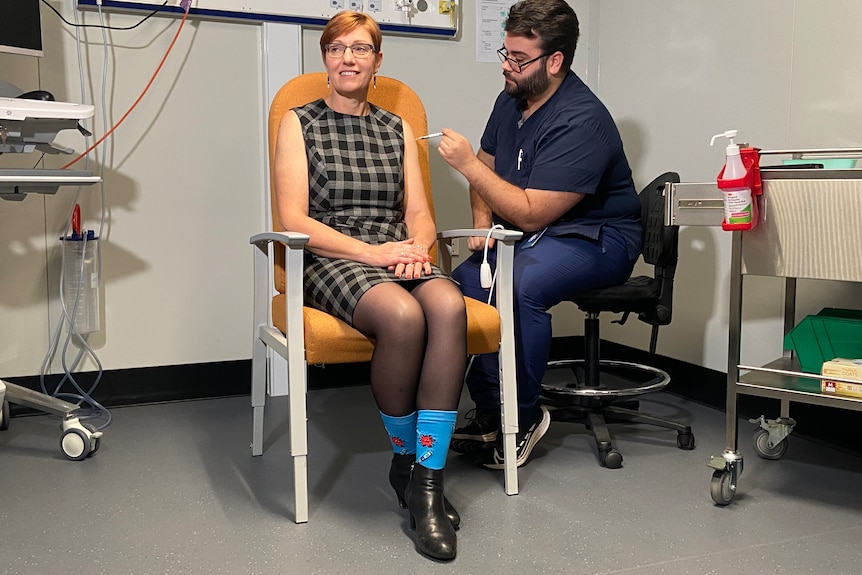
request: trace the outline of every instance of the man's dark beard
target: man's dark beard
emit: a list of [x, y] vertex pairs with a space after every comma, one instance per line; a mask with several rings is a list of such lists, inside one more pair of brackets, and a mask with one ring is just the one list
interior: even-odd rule
[[508, 95], [519, 101], [522, 105], [525, 104], [527, 99], [542, 93], [549, 87], [550, 81], [544, 66], [545, 58], [536, 63], [540, 64], [532, 74], [520, 79], [515, 79], [510, 74], [509, 78], [517, 83], [513, 86], [506, 84], [505, 90]]

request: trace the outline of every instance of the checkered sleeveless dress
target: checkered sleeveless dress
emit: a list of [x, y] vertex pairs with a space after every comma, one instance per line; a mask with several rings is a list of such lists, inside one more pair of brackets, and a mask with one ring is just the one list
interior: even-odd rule
[[[371, 104], [368, 116], [351, 116], [332, 111], [322, 99], [295, 109], [301, 124], [309, 166], [309, 216], [345, 234], [371, 244], [376, 244], [407, 239], [407, 227], [403, 217], [404, 179], [403, 167], [404, 151], [404, 136], [401, 118]], [[355, 308], [362, 295], [373, 286], [386, 281], [406, 282], [408, 290], [417, 282], [431, 277], [449, 277], [435, 266], [431, 276], [424, 276], [422, 280], [396, 279], [394, 272], [351, 260], [328, 258], [305, 251], [305, 305], [328, 312], [351, 324]]]

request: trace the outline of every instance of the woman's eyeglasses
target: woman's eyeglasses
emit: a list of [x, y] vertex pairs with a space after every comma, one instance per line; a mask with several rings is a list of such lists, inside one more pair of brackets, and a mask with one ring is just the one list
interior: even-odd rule
[[325, 53], [329, 56], [335, 58], [343, 57], [347, 50], [349, 49], [355, 58], [364, 59], [376, 51], [373, 46], [369, 44], [355, 44], [348, 46], [337, 43], [331, 43], [324, 46]]

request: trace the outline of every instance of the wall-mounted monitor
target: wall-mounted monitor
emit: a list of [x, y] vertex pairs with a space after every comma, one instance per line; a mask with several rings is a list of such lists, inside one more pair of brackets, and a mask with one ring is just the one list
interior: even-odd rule
[[40, 0], [0, 0], [0, 52], [6, 52], [26, 55], [43, 56], [40, 14]]

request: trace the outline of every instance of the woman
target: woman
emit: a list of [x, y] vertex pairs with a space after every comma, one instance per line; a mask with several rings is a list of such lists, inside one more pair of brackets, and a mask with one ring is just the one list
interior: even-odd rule
[[308, 234], [305, 271], [305, 304], [337, 316], [376, 342], [371, 364], [371, 389], [394, 452], [389, 478], [401, 506], [408, 509], [418, 552], [443, 561], [455, 558], [458, 514], [443, 496], [443, 473], [462, 387], [466, 358], [466, 312], [462, 294], [448, 276], [431, 264], [427, 249], [436, 239], [436, 229], [424, 191], [415, 137], [410, 127], [398, 117], [369, 103], [366, 96], [382, 61], [380, 29], [373, 19], [365, 14], [347, 11], [335, 15], [324, 28], [319, 44], [332, 92], [325, 98], [287, 112], [280, 125], [275, 160], [278, 211], [284, 228]]

